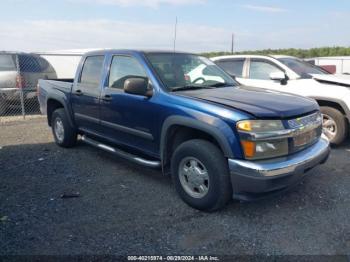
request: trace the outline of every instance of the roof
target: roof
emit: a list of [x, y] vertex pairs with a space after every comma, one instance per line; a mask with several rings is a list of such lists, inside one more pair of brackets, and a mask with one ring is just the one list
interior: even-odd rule
[[191, 53], [179, 51], [167, 50], [146, 50], [128, 49], [103, 49], [101, 50], [97, 50], [89, 52], [88, 52], [84, 55], [97, 55], [112, 54], [117, 53], [130, 54], [134, 54], [139, 53], [137, 54], [143, 53], [141, 54], [160, 53], [167, 53], [186, 54], [191, 54]]
[[0, 51], [1, 54], [32, 54], [30, 53], [23, 52], [17, 51]]
[[74, 55], [79, 56], [83, 55], [88, 52], [96, 51], [101, 50], [106, 50], [108, 49], [98, 48], [90, 48], [88, 49], [77, 49], [59, 50], [50, 51], [34, 52], [42, 55], [70, 55], [70, 56]]
[[297, 57], [286, 55], [271, 55], [271, 57], [273, 57], [277, 59], [282, 58], [295, 58]]
[[211, 58], [213, 61], [225, 59], [234, 58], [271, 58], [271, 57], [276, 59], [283, 58], [294, 58], [293, 56], [281, 55], [263, 55], [247, 54], [244, 54], [240, 55], [232, 55], [220, 56]]

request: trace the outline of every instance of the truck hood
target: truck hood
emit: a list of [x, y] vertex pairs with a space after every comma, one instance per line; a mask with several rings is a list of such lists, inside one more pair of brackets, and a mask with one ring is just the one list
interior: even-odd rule
[[336, 75], [312, 74], [310, 75], [314, 78], [313, 79], [321, 83], [328, 84], [340, 85], [348, 87], [350, 87], [350, 75]]
[[308, 98], [272, 91], [265, 90], [249, 87], [242, 86], [240, 87], [229, 87], [210, 89], [191, 90], [178, 92], [180, 95], [207, 101], [246, 112], [258, 118], [289, 118], [309, 113], [310, 112], [318, 110], [318, 106], [316, 102]]

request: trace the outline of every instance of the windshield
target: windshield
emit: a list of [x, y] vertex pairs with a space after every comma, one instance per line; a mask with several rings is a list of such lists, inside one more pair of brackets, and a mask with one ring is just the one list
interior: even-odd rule
[[294, 58], [279, 58], [278, 60], [296, 73], [302, 78], [312, 78], [311, 74], [329, 74], [328, 72], [319, 67], [313, 65], [304, 61]]
[[232, 86], [239, 85], [234, 80], [215, 64], [207, 58], [191, 54], [169, 53], [148, 53], [146, 56], [165, 86], [167, 88], [171, 91], [180, 90], [188, 90], [196, 88], [200, 89], [203, 88], [216, 88], [226, 86]]

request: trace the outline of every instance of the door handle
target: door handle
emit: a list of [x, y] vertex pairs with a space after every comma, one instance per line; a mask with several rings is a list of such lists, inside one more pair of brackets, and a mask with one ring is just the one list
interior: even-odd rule
[[78, 96], [84, 95], [83, 94], [82, 90], [76, 90], [74, 94]]
[[112, 96], [110, 95], [106, 95], [102, 97], [102, 100], [107, 101], [111, 101], [112, 100]]

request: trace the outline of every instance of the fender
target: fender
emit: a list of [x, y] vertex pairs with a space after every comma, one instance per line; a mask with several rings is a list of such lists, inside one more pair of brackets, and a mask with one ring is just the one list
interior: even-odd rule
[[169, 116], [164, 122], [162, 128], [160, 145], [160, 149], [162, 164], [164, 167], [166, 156], [166, 150], [167, 146], [166, 142], [168, 131], [172, 126], [177, 125], [183, 126], [199, 130], [204, 132], [214, 137], [219, 144], [221, 148], [224, 153], [225, 157], [234, 158], [234, 154], [233, 153], [230, 145], [223, 133], [214, 126], [199, 120], [192, 118], [181, 116]]
[[312, 98], [316, 100], [316, 101], [319, 100], [327, 101], [335, 103], [340, 105], [343, 110], [344, 110], [346, 118], [347, 118], [350, 123], [350, 110], [346, 103], [343, 101], [339, 99], [325, 97], [321, 97], [313, 96], [309, 98]]
[[67, 99], [66, 95], [60, 92], [56, 92], [58, 91], [56, 89], [55, 91], [50, 93], [46, 99], [46, 107], [48, 104], [48, 102], [51, 98], [51, 100], [55, 100], [61, 103], [62, 104], [68, 118], [68, 121], [71, 127], [74, 128], [75, 128], [75, 123], [74, 119], [72, 115], [72, 111]]

